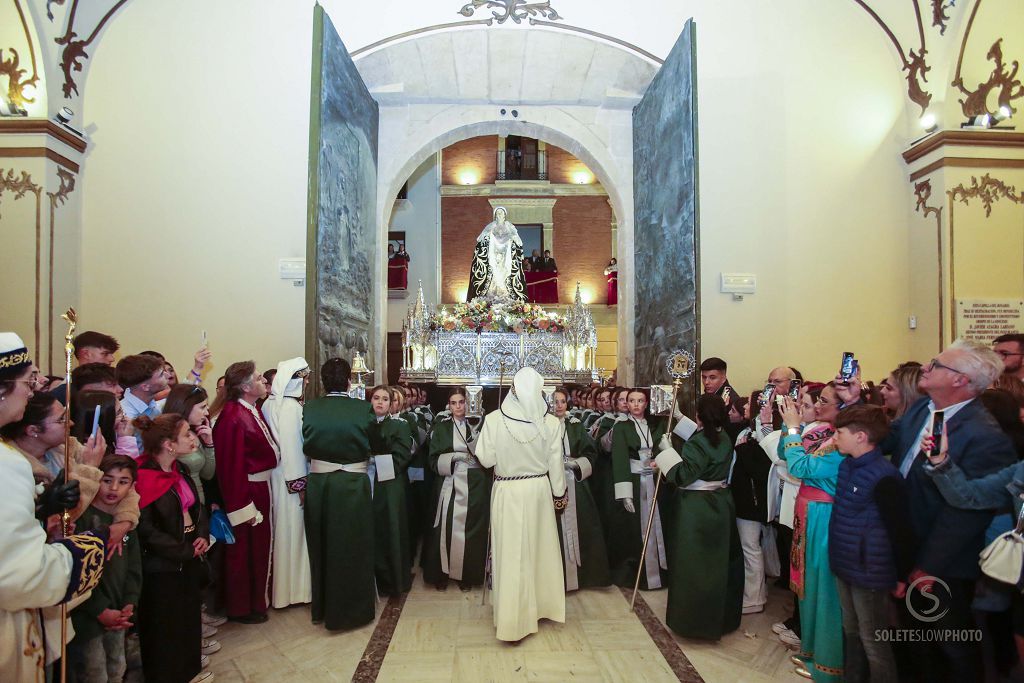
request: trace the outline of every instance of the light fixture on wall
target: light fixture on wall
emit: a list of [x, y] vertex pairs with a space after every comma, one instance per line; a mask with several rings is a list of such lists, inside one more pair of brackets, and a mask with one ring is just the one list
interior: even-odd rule
[[591, 182], [591, 177], [589, 173], [585, 172], [577, 172], [573, 174], [574, 183], [582, 185], [587, 184]]
[[987, 129], [991, 126], [992, 118], [988, 113], [969, 117], [965, 123], [961, 124], [961, 128]]
[[919, 122], [922, 129], [927, 133], [935, 132], [938, 128], [938, 124], [937, 117], [932, 112], [926, 112], [921, 118]]
[[72, 127], [70, 123], [74, 116], [74, 111], [65, 106], [59, 109], [53, 116], [53, 120], [68, 130], [74, 133], [78, 136], [84, 139], [85, 137], [84, 133]]
[[466, 170], [460, 173], [459, 176], [460, 183], [463, 185], [474, 185], [478, 183], [478, 176], [474, 171]]

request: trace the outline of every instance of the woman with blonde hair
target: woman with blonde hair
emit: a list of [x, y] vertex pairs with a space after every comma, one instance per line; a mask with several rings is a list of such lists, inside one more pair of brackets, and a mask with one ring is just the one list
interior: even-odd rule
[[893, 370], [886, 379], [882, 381], [880, 387], [885, 409], [890, 419], [896, 419], [902, 416], [912, 404], [924, 396], [917, 387], [922, 372], [920, 364], [910, 363], [905, 363]]

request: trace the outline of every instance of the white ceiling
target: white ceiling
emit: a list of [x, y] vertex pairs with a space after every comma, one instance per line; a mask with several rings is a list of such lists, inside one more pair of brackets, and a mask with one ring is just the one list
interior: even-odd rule
[[501, 29], [492, 27], [436, 33], [389, 45], [356, 60], [356, 64], [372, 95], [383, 105], [444, 103], [518, 105], [579, 105], [623, 109], [633, 108], [656, 74], [657, 66], [631, 52], [591, 39], [566, 33], [532, 29]]

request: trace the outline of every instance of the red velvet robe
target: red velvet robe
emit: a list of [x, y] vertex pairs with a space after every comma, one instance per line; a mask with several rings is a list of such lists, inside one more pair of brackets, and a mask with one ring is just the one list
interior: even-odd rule
[[[225, 511], [232, 524], [236, 542], [226, 546], [224, 580], [227, 616], [235, 617], [266, 613], [269, 602], [272, 537], [271, 496], [269, 477], [264, 481], [250, 481], [250, 476], [274, 469], [278, 463], [277, 450], [257, 421], [262, 420], [237, 401], [229, 401], [224, 407], [213, 429], [218, 484], [223, 497]], [[258, 510], [264, 520], [256, 526], [250, 525]]]

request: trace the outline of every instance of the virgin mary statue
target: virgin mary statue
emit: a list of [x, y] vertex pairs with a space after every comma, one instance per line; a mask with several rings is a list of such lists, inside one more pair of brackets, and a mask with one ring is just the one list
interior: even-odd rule
[[507, 220], [507, 210], [503, 207], [499, 206], [494, 209], [492, 222], [487, 225], [477, 239], [471, 270], [467, 300], [482, 297], [492, 300], [499, 299], [525, 301], [525, 282], [522, 269], [523, 251], [522, 241], [515, 226]]

